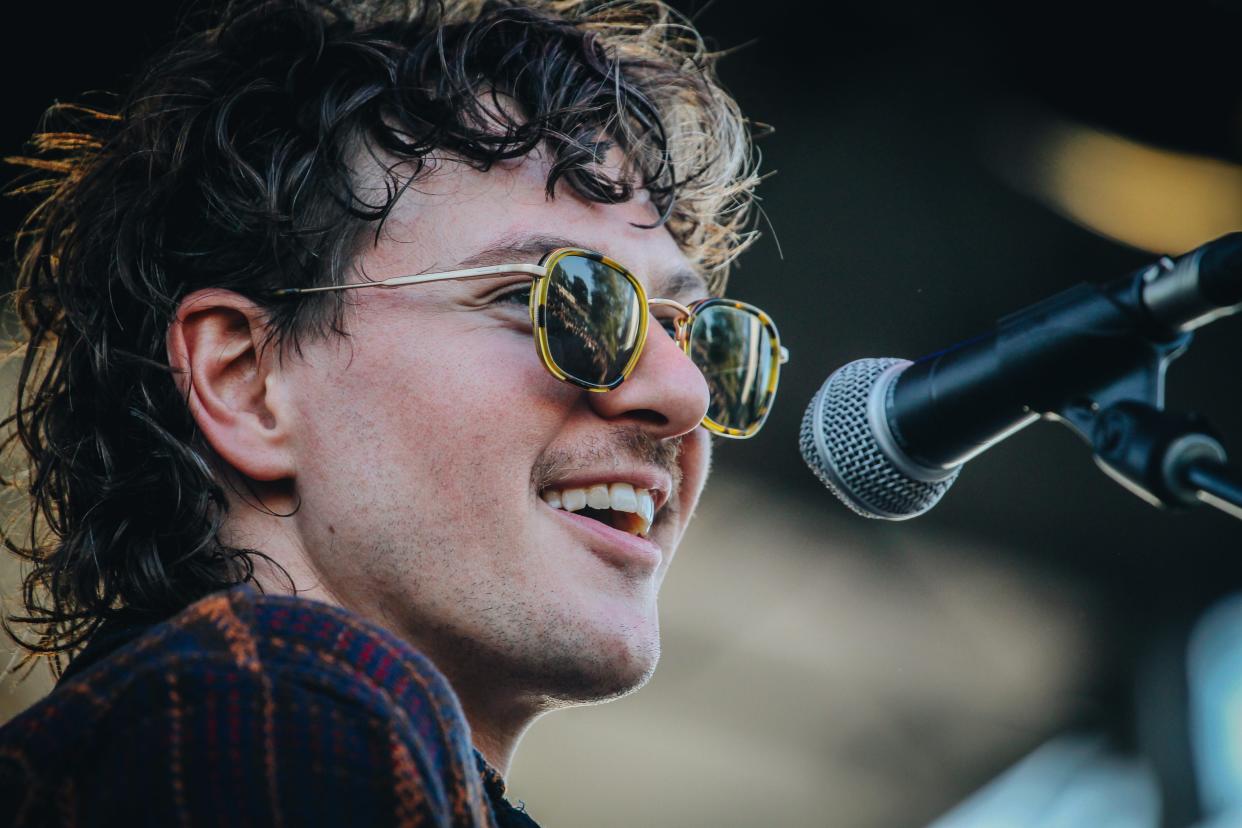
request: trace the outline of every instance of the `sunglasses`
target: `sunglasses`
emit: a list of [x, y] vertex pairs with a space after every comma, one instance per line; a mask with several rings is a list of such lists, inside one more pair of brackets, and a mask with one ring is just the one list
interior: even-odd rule
[[742, 440], [759, 432], [775, 399], [781, 365], [788, 361], [788, 351], [781, 345], [775, 324], [761, 309], [739, 301], [712, 297], [685, 305], [669, 299], [647, 297], [641, 282], [620, 264], [594, 251], [561, 247], [546, 254], [538, 265], [512, 264], [390, 278], [386, 280], [300, 289], [288, 288], [272, 291], [276, 298], [366, 287], [389, 288], [448, 280], [489, 278], [501, 275], [523, 274], [531, 276], [530, 315], [538, 353], [547, 370], [559, 379], [592, 392], [606, 392], [620, 386], [636, 367], [648, 334], [652, 307], [673, 311], [657, 316], [657, 321], [701, 371], [710, 391], [710, 402], [702, 424], [709, 432]]

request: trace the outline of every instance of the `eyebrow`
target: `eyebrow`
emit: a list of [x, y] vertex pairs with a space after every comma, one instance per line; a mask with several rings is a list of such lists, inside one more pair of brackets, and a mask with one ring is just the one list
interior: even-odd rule
[[547, 235], [533, 235], [535, 236], [509, 237], [503, 238], [480, 251], [456, 264], [452, 269], [463, 269], [513, 263], [530, 259], [539, 259], [552, 250], [563, 247], [574, 247], [583, 248], [583, 246], [565, 238]]
[[[569, 238], [549, 235], [522, 235], [524, 236], [503, 238], [458, 263], [452, 269], [463, 269], [496, 265], [540, 259], [551, 251], [560, 248], [594, 249]], [[658, 274], [649, 274], [653, 296], [675, 299], [699, 299], [709, 295], [706, 281], [701, 274], [691, 268], [683, 267], [663, 277]]]
[[708, 297], [710, 293], [706, 281], [701, 274], [692, 269], [684, 268], [676, 271], [660, 282], [662, 289], [658, 294], [663, 298], [679, 299], [684, 298], [692, 300]]

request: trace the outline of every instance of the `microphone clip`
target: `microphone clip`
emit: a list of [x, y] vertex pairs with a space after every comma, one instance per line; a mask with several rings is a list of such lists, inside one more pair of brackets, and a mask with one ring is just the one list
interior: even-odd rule
[[1228, 465], [1225, 450], [1211, 426], [1200, 414], [1171, 412], [1134, 400], [1126, 400], [1114, 404], [1097, 413], [1090, 437], [1097, 464], [1118, 483], [1154, 506], [1178, 509], [1206, 503], [1242, 520], [1242, 473]]

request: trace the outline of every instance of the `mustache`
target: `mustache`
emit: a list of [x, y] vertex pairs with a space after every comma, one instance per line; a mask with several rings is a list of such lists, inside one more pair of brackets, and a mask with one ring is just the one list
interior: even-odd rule
[[578, 445], [572, 449], [556, 449], [545, 452], [532, 467], [531, 481], [536, 491], [541, 491], [554, 481], [584, 469], [605, 466], [619, 467], [624, 462], [657, 467], [672, 477], [674, 492], [682, 482], [679, 460], [683, 437], [661, 440], [653, 437], [640, 427], [617, 427], [607, 434]]

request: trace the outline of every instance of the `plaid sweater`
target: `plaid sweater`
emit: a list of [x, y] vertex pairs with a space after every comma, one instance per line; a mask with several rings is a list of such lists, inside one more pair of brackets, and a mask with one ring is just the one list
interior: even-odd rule
[[504, 782], [473, 748], [461, 707], [445, 679], [425, 657], [385, 630], [339, 608], [294, 597], [265, 595], [245, 584], [204, 598], [169, 620], [153, 624], [108, 622], [71, 664], [52, 693], [0, 729], [0, 824], [19, 826], [344, 826], [538, 826], [504, 799]]

